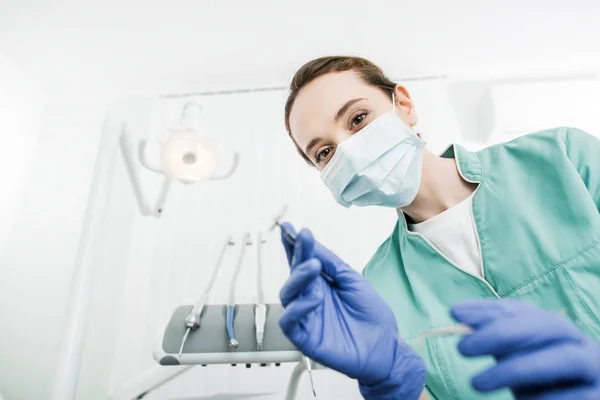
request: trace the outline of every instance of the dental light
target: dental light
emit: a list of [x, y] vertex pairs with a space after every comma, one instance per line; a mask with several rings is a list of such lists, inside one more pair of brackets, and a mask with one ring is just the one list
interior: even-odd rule
[[[238, 153], [233, 153], [233, 161], [227, 172], [220, 174], [216, 172], [219, 162], [222, 157], [216, 141], [199, 128], [201, 108], [199, 104], [194, 102], [189, 102], [183, 106], [179, 128], [167, 130], [168, 136], [166, 140], [158, 141], [161, 149], [159, 162], [150, 159], [146, 154], [147, 140], [140, 140], [138, 144], [138, 160], [147, 169], [164, 177], [157, 201], [152, 211], [144, 197], [139, 176], [133, 154], [133, 145], [131, 136], [125, 124], [123, 126], [120, 144], [125, 158], [125, 164], [132, 182], [137, 201], [143, 216], [161, 216], [171, 183], [177, 181], [186, 184], [192, 184], [204, 181], [226, 179], [233, 175], [239, 163], [239, 157]], [[190, 112], [193, 106], [199, 112], [197, 118], [191, 118]], [[195, 124], [189, 122], [194, 119], [198, 122]]]

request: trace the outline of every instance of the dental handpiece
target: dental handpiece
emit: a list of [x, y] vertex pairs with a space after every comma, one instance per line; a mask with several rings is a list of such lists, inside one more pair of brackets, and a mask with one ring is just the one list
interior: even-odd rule
[[265, 331], [267, 308], [264, 299], [264, 291], [262, 282], [263, 270], [263, 265], [262, 248], [266, 243], [266, 239], [264, 239], [262, 232], [259, 231], [257, 241], [257, 303], [255, 306], [255, 321], [256, 343], [256, 349], [260, 352], [263, 348], [263, 346]]
[[214, 268], [211, 278], [200, 297], [184, 320], [186, 328], [187, 328], [182, 341], [179, 352], [179, 357], [182, 354], [185, 344], [190, 333], [199, 329], [200, 327], [200, 321], [208, 296], [216, 278], [219, 269], [226, 252], [228, 248], [235, 245], [235, 243], [231, 237], [228, 237], [223, 247], [215, 267]]
[[242, 247], [231, 284], [229, 295], [229, 302], [226, 311], [226, 329], [228, 337], [228, 343], [230, 347], [237, 348], [239, 344], [235, 337], [235, 331], [234, 326], [236, 305], [235, 304], [235, 293], [237, 280], [243, 264], [245, 251], [245, 247], [253, 244], [249, 233], [245, 235], [245, 242]]

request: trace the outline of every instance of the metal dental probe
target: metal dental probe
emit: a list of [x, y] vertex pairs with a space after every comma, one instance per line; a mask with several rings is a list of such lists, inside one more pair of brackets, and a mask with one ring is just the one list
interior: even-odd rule
[[[279, 227], [281, 231], [283, 236], [288, 243], [294, 246], [296, 242], [296, 235], [290, 232], [283, 228], [280, 222], [287, 210], [287, 205], [285, 205], [280, 213], [275, 217], [274, 222], [270, 229], [271, 232], [275, 227]], [[312, 368], [310, 359], [306, 356], [303, 356], [303, 360], [307, 371], [308, 372], [313, 396], [316, 397], [316, 393], [312, 373]]]
[[225, 242], [209, 282], [204, 290], [204, 291], [185, 319], [185, 325], [187, 328], [180, 347], [179, 356], [181, 356], [183, 351], [184, 346], [191, 331], [195, 331], [200, 328], [200, 318], [210, 291], [218, 273], [221, 264], [228, 247], [236, 245], [231, 237], [228, 237]]

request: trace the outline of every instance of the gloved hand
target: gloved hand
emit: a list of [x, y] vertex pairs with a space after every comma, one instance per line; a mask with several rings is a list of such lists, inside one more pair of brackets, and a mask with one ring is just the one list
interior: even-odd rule
[[[294, 247], [282, 238], [291, 268], [291, 277], [281, 290], [280, 297], [285, 310], [280, 319], [280, 326], [285, 334], [303, 354], [319, 363], [358, 380], [362, 395], [367, 399], [417, 399], [424, 388], [426, 369], [424, 362], [399, 336], [396, 320], [390, 308], [365, 279], [331, 252], [315, 241], [310, 231], [302, 230], [298, 235]], [[293, 226], [284, 223], [281, 229], [294, 233]]]
[[482, 392], [487, 392], [506, 387], [511, 389], [516, 398], [520, 400], [571, 400], [600, 399], [600, 345], [582, 333], [564, 316], [539, 309], [522, 301], [510, 300], [476, 300], [462, 303], [453, 307], [452, 314], [456, 320], [472, 326], [474, 331], [462, 339], [458, 347], [460, 352], [467, 357], [490, 355], [496, 357], [497, 365], [476, 376], [472, 381], [475, 389]]

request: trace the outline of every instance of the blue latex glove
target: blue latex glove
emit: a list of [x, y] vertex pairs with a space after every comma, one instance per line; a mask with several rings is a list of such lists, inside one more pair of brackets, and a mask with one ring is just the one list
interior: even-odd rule
[[[302, 230], [298, 235], [294, 247], [282, 238], [291, 268], [291, 277], [281, 290], [280, 297], [285, 310], [280, 319], [280, 326], [285, 334], [303, 354], [319, 363], [358, 380], [362, 395], [367, 399], [417, 399], [423, 390], [426, 372], [425, 362], [400, 339], [395, 318], [390, 308], [363, 276], [356, 272], [331, 252], [315, 241], [310, 231]], [[294, 233], [292, 226], [285, 223], [281, 229]]]
[[487, 392], [506, 387], [511, 389], [516, 398], [520, 400], [545, 400], [600, 399], [600, 345], [582, 333], [564, 316], [539, 309], [522, 301], [510, 300], [476, 300], [462, 303], [452, 308], [454, 318], [473, 327], [475, 331], [462, 339], [458, 347], [462, 354], [469, 357], [488, 355], [495, 356], [497, 365], [473, 378], [473, 386], [478, 391]]

